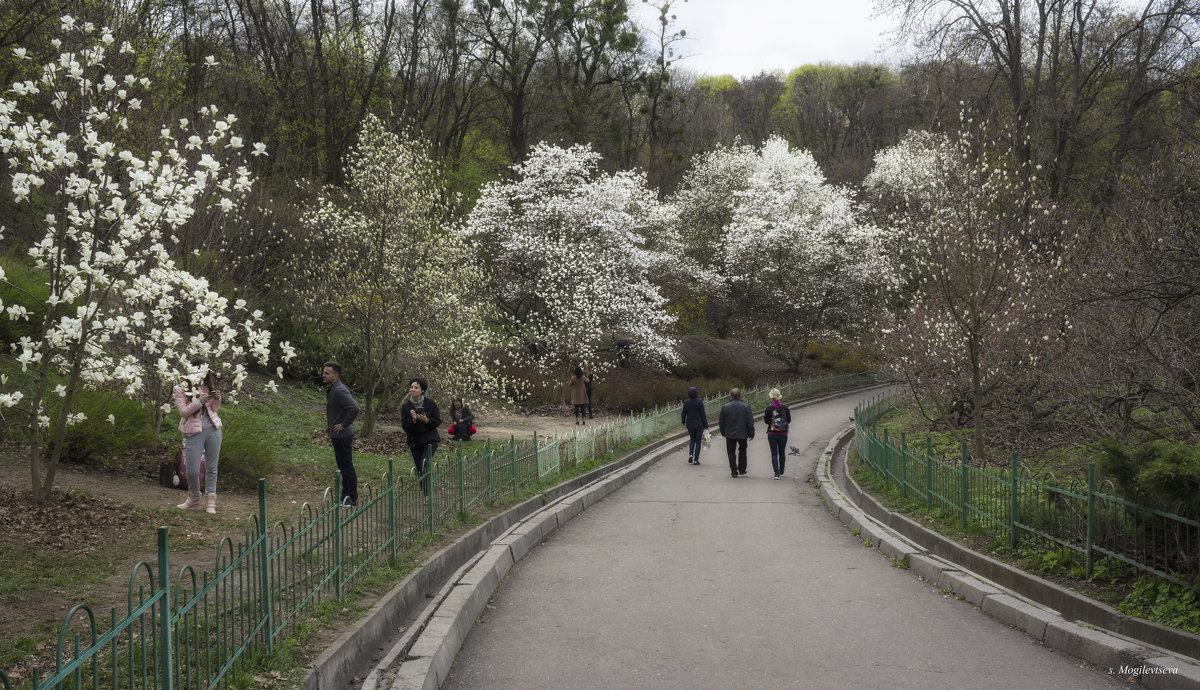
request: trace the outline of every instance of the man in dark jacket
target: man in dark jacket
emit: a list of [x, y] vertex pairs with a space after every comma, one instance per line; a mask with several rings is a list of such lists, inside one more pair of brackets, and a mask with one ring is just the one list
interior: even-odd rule
[[699, 399], [696, 387], [689, 387], [688, 392], [688, 397], [683, 403], [682, 408], [681, 421], [689, 432], [689, 454], [688, 463], [698, 465], [700, 452], [703, 446], [703, 434], [708, 425], [705, 407], [703, 401]]
[[337, 467], [341, 471], [342, 479], [341, 503], [343, 507], [353, 507], [357, 505], [357, 478], [352, 459], [352, 446], [354, 434], [353, 423], [360, 412], [360, 408], [345, 385], [339, 380], [343, 369], [335, 360], [324, 363], [322, 379], [327, 390], [327, 428], [333, 448]]
[[754, 438], [755, 433], [753, 412], [747, 403], [743, 402], [740, 389], [735, 388], [730, 391], [731, 401], [722, 406], [719, 417], [719, 430], [726, 440], [727, 453], [732, 477], [745, 476], [747, 469], [747, 445], [749, 440]]

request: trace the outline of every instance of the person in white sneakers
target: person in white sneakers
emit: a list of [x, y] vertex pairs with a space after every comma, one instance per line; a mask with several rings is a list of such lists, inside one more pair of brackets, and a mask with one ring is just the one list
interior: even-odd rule
[[199, 475], [202, 457], [205, 465], [204, 490], [206, 513], [215, 514], [217, 497], [216, 488], [222, 433], [222, 424], [218, 414], [221, 403], [221, 391], [217, 389], [214, 377], [203, 360], [195, 359], [190, 364], [200, 370], [201, 382], [196, 385], [186, 382], [173, 388], [173, 400], [180, 417], [179, 429], [184, 437], [185, 454], [189, 496], [178, 508], [188, 510], [201, 504], [201, 483]]

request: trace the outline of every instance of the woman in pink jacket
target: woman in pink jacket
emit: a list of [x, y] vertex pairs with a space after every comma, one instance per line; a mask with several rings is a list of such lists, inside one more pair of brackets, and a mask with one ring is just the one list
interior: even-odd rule
[[[182, 385], [175, 386], [173, 390], [174, 404], [181, 417], [179, 428], [184, 438], [189, 495], [186, 501], [176, 507], [186, 510], [199, 505], [201, 501], [199, 470], [202, 456], [205, 461], [205, 475], [206, 513], [215, 514], [216, 502], [216, 486], [221, 439], [222, 423], [217, 413], [221, 403], [221, 393], [216, 387], [213, 375], [205, 366], [203, 382], [186, 393]], [[204, 368], [204, 360], [194, 360], [191, 365]]]

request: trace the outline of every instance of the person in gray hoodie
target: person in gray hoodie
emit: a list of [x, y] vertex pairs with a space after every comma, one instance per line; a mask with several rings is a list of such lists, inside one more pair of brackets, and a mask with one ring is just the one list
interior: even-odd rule
[[361, 411], [345, 384], [340, 381], [342, 368], [338, 362], [331, 361], [324, 364], [322, 377], [327, 393], [327, 428], [334, 452], [336, 464], [342, 475], [342, 487], [340, 500], [343, 507], [353, 507], [357, 505], [357, 478], [352, 459], [352, 446], [354, 435], [353, 423]]
[[749, 405], [742, 400], [742, 392], [737, 387], [730, 391], [731, 401], [722, 406], [719, 417], [719, 430], [726, 440], [727, 453], [732, 477], [745, 476], [747, 471], [747, 443], [755, 437], [754, 415]]
[[703, 446], [703, 434], [708, 425], [704, 402], [699, 398], [697, 389], [691, 386], [688, 390], [688, 398], [683, 401], [681, 417], [681, 422], [689, 432], [689, 454], [688, 463], [698, 465], [700, 452]]

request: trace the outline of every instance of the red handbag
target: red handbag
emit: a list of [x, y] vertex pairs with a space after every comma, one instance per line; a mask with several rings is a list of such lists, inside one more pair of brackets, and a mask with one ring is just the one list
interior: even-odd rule
[[[176, 479], [174, 482], [175, 487], [180, 489], [187, 490], [188, 486], [186, 456], [186, 447], [181, 449], [180, 460], [176, 472]], [[203, 484], [206, 473], [205, 468], [205, 457], [202, 452], [199, 470], [199, 481]]]

